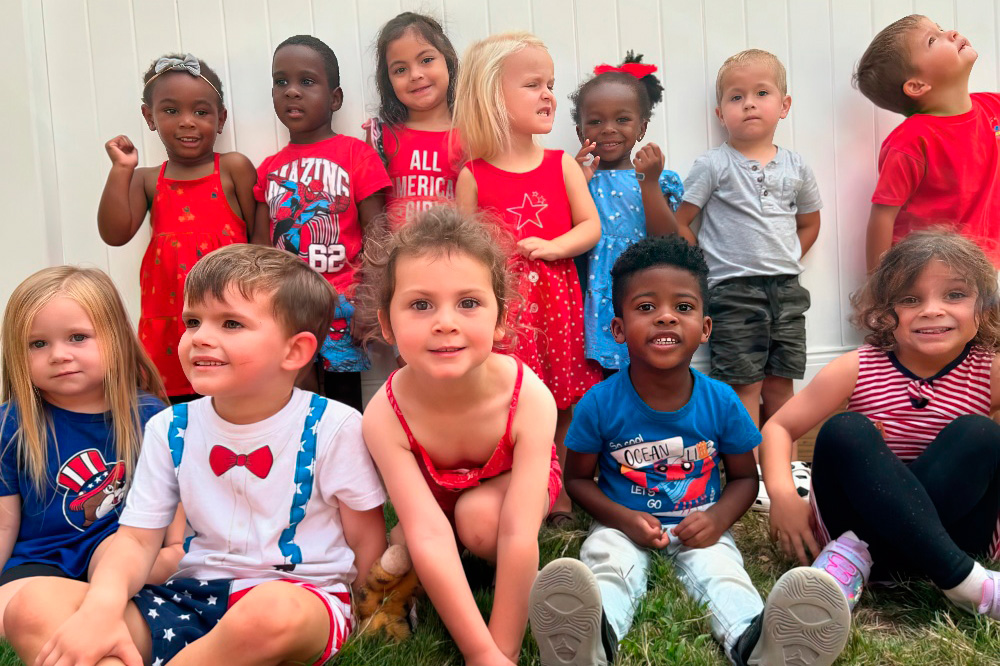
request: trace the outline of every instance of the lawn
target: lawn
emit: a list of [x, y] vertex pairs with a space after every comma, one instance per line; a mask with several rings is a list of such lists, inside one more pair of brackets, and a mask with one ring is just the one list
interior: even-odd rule
[[[866, 590], [855, 612], [850, 640], [838, 664], [890, 665], [973, 665], [1000, 664], [1000, 623], [973, 617], [949, 606], [939, 592], [928, 583], [906, 583], [894, 588]], [[650, 572], [650, 591], [638, 610], [635, 624], [622, 645], [617, 665], [675, 664], [712, 666], [728, 664], [717, 644], [711, 639], [705, 611], [688, 600], [673, 574], [670, 562], [656, 557]], [[463, 660], [428, 602], [423, 601], [420, 608], [420, 625], [413, 638], [397, 646], [372, 637], [350, 641], [333, 663], [343, 666], [461, 666]], [[764, 596], [789, 564], [767, 539], [766, 517], [750, 513], [733, 528], [753, 580]], [[559, 532], [544, 529], [540, 537], [542, 564], [561, 556], [577, 556], [585, 532], [586, 518], [578, 513], [576, 529]], [[491, 572], [475, 561], [467, 565], [482, 610], [489, 609]], [[537, 649], [529, 635], [524, 642], [520, 664], [538, 665]], [[0, 666], [16, 666], [20, 663], [5, 646], [0, 655]]]

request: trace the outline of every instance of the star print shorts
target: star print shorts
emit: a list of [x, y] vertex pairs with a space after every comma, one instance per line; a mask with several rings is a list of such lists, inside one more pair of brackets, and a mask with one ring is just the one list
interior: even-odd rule
[[[262, 580], [238, 580], [226, 579], [204, 580], [182, 578], [169, 581], [162, 586], [146, 586], [131, 600], [136, 604], [151, 632], [153, 666], [162, 666], [174, 658], [183, 647], [205, 635], [216, 626], [224, 614], [255, 586], [270, 581]], [[330, 629], [325, 651], [314, 663], [318, 666], [338, 652], [352, 630], [349, 592], [328, 592], [309, 583], [290, 579], [278, 579], [298, 586], [314, 594], [324, 603], [330, 618]]]

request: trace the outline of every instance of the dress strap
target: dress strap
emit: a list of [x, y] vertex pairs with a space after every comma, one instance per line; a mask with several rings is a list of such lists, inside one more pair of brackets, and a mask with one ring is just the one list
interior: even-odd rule
[[214, 170], [213, 175], [219, 176], [220, 171], [220, 160], [221, 156], [219, 152], [214, 152]]
[[516, 413], [523, 376], [523, 363], [520, 358], [514, 356], [517, 363], [517, 372], [508, 415], [505, 433], [505, 438], [509, 440], [513, 421]]
[[406, 435], [411, 448], [415, 448], [423, 453], [422, 449], [416, 441], [402, 413], [394, 396], [392, 388], [392, 384], [394, 377], [398, 371], [398, 368], [390, 374], [386, 383], [386, 394], [391, 406], [399, 421]]
[[158, 182], [157, 184], [164, 179], [165, 175], [165, 169], [167, 165], [167, 161], [164, 161], [161, 166], [158, 176]]

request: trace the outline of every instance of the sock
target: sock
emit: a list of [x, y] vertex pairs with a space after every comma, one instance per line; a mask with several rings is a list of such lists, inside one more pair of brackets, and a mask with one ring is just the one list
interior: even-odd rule
[[971, 606], [976, 609], [982, 602], [983, 588], [983, 584], [987, 579], [987, 570], [979, 563], [975, 562], [972, 570], [966, 578], [955, 587], [943, 591], [947, 598], [961, 606]]

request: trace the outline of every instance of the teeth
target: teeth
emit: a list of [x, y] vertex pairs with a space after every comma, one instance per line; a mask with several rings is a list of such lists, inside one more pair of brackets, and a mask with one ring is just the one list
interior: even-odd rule
[[658, 337], [653, 340], [653, 344], [678, 344], [679, 341], [673, 337]]
[[197, 366], [220, 366], [224, 364], [221, 362], [211, 361], [199, 361], [194, 364]]

